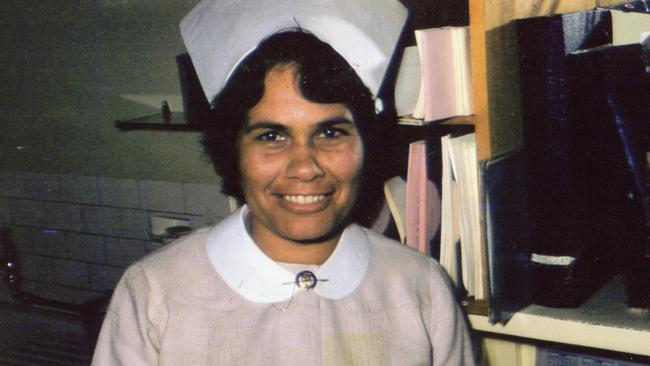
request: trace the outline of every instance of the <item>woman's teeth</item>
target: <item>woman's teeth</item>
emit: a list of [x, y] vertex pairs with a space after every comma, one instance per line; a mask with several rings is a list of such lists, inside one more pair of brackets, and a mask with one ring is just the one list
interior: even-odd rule
[[325, 199], [325, 195], [286, 195], [282, 196], [284, 200], [294, 203], [302, 204], [306, 204], [313, 203], [321, 201]]

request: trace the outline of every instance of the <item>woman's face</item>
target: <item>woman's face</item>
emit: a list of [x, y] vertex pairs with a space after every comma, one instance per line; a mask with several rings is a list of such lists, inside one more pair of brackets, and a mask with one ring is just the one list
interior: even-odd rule
[[265, 90], [261, 99], [249, 112], [247, 121], [240, 134], [239, 147], [241, 182], [245, 200], [251, 211], [251, 231], [255, 239], [277, 240], [318, 243], [338, 238], [344, 222], [348, 219], [357, 198], [363, 157], [362, 142], [350, 110], [342, 104], [319, 104], [304, 99], [296, 85], [295, 68], [290, 65], [279, 65], [270, 70], [265, 79]]

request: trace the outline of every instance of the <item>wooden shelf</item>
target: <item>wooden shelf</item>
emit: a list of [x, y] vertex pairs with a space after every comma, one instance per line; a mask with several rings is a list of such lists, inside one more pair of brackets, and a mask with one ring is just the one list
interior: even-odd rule
[[578, 308], [551, 308], [532, 305], [517, 313], [506, 325], [496, 324], [490, 324], [486, 316], [469, 314], [469, 319], [473, 329], [483, 332], [520, 338], [524, 344], [526, 339], [551, 342], [640, 355], [650, 356], [650, 310], [630, 309], [624, 302], [625, 297], [623, 284], [620, 277], [615, 277], [604, 287]]
[[398, 125], [417, 126], [444, 125], [448, 125], [469, 124], [476, 125], [474, 115], [469, 116], [458, 116], [436, 121], [426, 122], [421, 119], [414, 118], [409, 116], [402, 116], [398, 118]]

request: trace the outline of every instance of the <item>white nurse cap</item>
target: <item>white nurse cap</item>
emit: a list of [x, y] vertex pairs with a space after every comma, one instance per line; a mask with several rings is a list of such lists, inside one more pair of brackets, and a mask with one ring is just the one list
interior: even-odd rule
[[396, 0], [202, 0], [181, 20], [180, 27], [182, 36], [207, 100], [212, 101], [225, 85], [232, 71], [262, 40], [277, 32], [298, 27], [311, 33], [334, 48], [354, 69], [372, 93], [376, 97], [407, 16], [407, 10]]

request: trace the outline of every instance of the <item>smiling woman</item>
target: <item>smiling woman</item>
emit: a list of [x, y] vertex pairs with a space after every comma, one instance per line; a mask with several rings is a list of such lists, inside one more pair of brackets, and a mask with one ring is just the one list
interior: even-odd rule
[[[305, 99], [298, 88], [296, 66], [292, 64], [274, 66], [266, 75], [264, 93], [261, 99], [248, 113], [248, 119], [239, 138], [240, 172], [244, 198], [251, 212], [250, 230], [253, 238], [261, 249], [274, 260], [291, 263], [322, 264], [332, 252], [356, 202], [363, 159], [363, 146], [350, 110], [342, 103], [319, 104]], [[320, 248], [299, 246], [294, 243], [319, 244]]]
[[[299, 112], [289, 108], [283, 109], [287, 102], [279, 99], [294, 96], [311, 103], [311, 109], [317, 109], [316, 104], [326, 105], [330, 108], [346, 108], [349, 115], [332, 115], [322, 121], [325, 126], [335, 127], [328, 133], [342, 132], [340, 123], [333, 125], [333, 117], [347, 119], [353, 125], [354, 135], [359, 135], [365, 157], [378, 156], [386, 138], [384, 132], [385, 127], [377, 118], [372, 94], [345, 59], [330, 46], [313, 35], [302, 31], [276, 33], [261, 42], [234, 70], [228, 83], [213, 102], [214, 108], [213, 120], [207, 125], [203, 142], [207, 153], [214, 165], [216, 171], [223, 179], [223, 192], [244, 201], [240, 179], [239, 144], [241, 133], [251, 129], [251, 114], [265, 98], [265, 105], [276, 104], [274, 117], [282, 113], [281, 119], [287, 119], [289, 110], [292, 114]], [[364, 206], [376, 201], [381, 189], [382, 171], [379, 159], [362, 159], [360, 167], [361, 186], [365, 187], [360, 199], [351, 201], [355, 210], [351, 214], [354, 221], [367, 224], [373, 219], [371, 207]], [[270, 127], [267, 132], [274, 132], [274, 136], [266, 135], [264, 139], [282, 135], [284, 131], [278, 121], [261, 119], [254, 120], [256, 127]], [[283, 96], [264, 91], [271, 86], [265, 84], [272, 81], [276, 90], [284, 88]], [[288, 71], [284, 74], [275, 72], [270, 81], [267, 73], [274, 68]], [[337, 139], [315, 139], [313, 143], [326, 144]], [[286, 79], [285, 85], [278, 85], [281, 77]]]
[[[385, 135], [375, 113], [375, 100], [389, 57], [371, 57], [380, 47], [358, 39], [343, 19], [332, 20], [323, 14], [339, 9], [343, 18], [365, 12], [364, 2], [284, 0], [248, 8], [255, 2], [204, 0], [183, 24], [201, 30], [184, 34], [207, 96], [214, 94], [212, 118], [204, 133], [203, 145], [223, 183], [222, 191], [241, 200], [242, 207], [217, 225], [188, 235], [130, 266], [117, 287], [94, 354], [94, 365], [380, 365], [474, 365], [468, 332], [443, 270], [433, 259], [359, 225], [368, 218], [365, 205], [383, 184], [377, 177], [380, 152]], [[330, 19], [329, 32], [346, 34], [339, 41], [352, 44], [372, 62], [362, 62], [360, 69], [331, 45], [304, 29], [281, 27], [261, 36], [250, 51], [244, 47], [233, 67], [217, 67], [217, 61], [227, 57], [228, 48], [205, 57], [201, 55], [215, 40], [194, 48], [195, 39], [222, 25], [213, 16], [231, 11], [238, 20], [243, 7], [248, 9], [242, 20], [255, 13], [263, 24], [271, 14], [262, 14], [273, 6], [289, 24], [308, 24], [312, 16]], [[383, 17], [404, 15], [398, 1], [373, 0], [373, 7], [384, 9]], [[385, 49], [392, 52], [400, 27], [395, 27]], [[386, 18], [372, 20], [362, 15], [355, 21], [386, 25]], [[255, 31], [258, 25], [247, 23], [247, 31]], [[211, 67], [221, 70], [217, 81]], [[230, 29], [220, 35], [228, 39]], [[322, 21], [312, 23], [317, 30]]]

